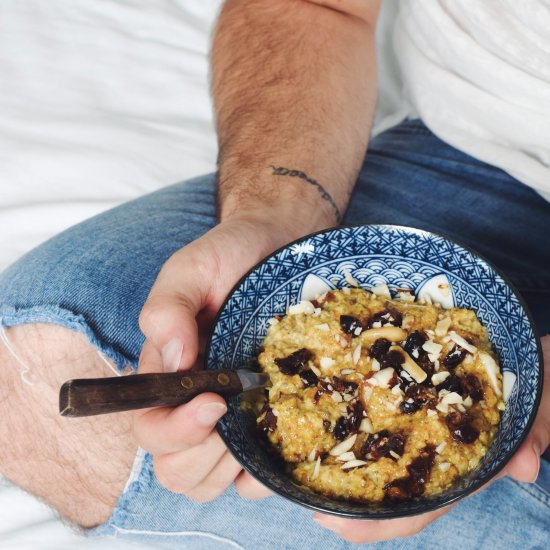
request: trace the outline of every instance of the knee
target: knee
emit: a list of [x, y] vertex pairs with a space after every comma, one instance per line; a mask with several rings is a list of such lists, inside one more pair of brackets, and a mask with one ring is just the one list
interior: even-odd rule
[[60, 418], [58, 411], [58, 389], [66, 379], [78, 377], [102, 377], [109, 372], [107, 366], [84, 336], [54, 325], [25, 325], [3, 331], [3, 337], [0, 345], [0, 413], [3, 420], [0, 424], [0, 446], [4, 450], [0, 459], [0, 470], [5, 477], [50, 504], [65, 518], [84, 527], [95, 526], [107, 520], [125, 483], [136, 447], [131, 434], [131, 419], [128, 414], [80, 419]]

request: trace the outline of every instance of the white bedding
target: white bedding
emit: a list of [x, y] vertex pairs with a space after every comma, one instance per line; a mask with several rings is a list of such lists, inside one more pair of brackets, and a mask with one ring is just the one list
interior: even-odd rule
[[[70, 225], [131, 198], [215, 168], [216, 145], [207, 87], [207, 52], [212, 23], [223, 0], [2, 0], [0, 7], [0, 169], [0, 270], [37, 244]], [[87, 548], [117, 550], [137, 545], [110, 540], [87, 540], [64, 524], [44, 504], [0, 479], [0, 549], [52, 549]], [[388, 56], [383, 63], [380, 115], [390, 113], [399, 102], [396, 72]], [[390, 25], [395, 5], [385, 7], [384, 30]]]

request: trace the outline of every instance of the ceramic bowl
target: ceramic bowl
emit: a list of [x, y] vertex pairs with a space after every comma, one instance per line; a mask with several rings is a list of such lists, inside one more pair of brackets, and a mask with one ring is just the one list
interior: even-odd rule
[[[274, 492], [300, 505], [326, 513], [358, 519], [393, 518], [423, 513], [453, 503], [478, 489], [502, 469], [525, 438], [534, 420], [542, 389], [542, 354], [531, 318], [522, 299], [502, 274], [472, 251], [444, 237], [409, 227], [386, 225], [366, 225], [328, 230], [305, 237], [279, 250], [255, 267], [237, 284], [219, 313], [207, 350], [207, 369], [234, 369], [253, 364], [269, 326], [269, 320], [276, 315], [285, 315], [288, 306], [313, 297], [322, 291], [349, 286], [345, 279], [348, 272], [365, 290], [385, 282], [394, 294], [396, 287], [413, 289], [418, 299], [429, 297], [446, 308], [455, 306], [473, 309], [488, 332], [500, 360], [507, 402], [495, 440], [478, 467], [441, 494], [405, 502], [361, 504], [332, 499], [312, 492], [296, 484], [258, 442], [253, 432], [255, 416], [240, 409], [240, 397], [229, 399], [227, 413], [219, 423], [218, 430], [231, 452], [249, 473]], [[451, 291], [442, 293], [440, 283], [448, 283]]]

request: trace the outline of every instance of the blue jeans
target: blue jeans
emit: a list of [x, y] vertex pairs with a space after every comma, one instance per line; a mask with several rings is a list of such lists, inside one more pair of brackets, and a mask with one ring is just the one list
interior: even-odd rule
[[[204, 233], [215, 224], [215, 175], [209, 175], [162, 189], [79, 224], [32, 251], [0, 275], [0, 325], [7, 326], [49, 321], [82, 333], [122, 370], [129, 365], [135, 368], [143, 340], [137, 324], [138, 314], [160, 269], [172, 253]], [[503, 172], [455, 150], [435, 137], [420, 121], [407, 121], [373, 139], [351, 200], [344, 223], [393, 223], [413, 226], [445, 234], [477, 250], [508, 275], [528, 303], [541, 335], [550, 332], [550, 205], [537, 194]], [[275, 496], [261, 502], [241, 500], [232, 488], [213, 503], [197, 504], [162, 488], [155, 479], [150, 455], [139, 454], [130, 480], [109, 521], [89, 534], [130, 538], [168, 548], [245, 548], [249, 549], [318, 548], [346, 548], [350, 545], [315, 524], [309, 511]], [[550, 464], [543, 462], [537, 483], [530, 485], [503, 478], [481, 493], [462, 501], [455, 509], [414, 537], [371, 545], [375, 548], [463, 549], [468, 548], [547, 548], [550, 538]]]

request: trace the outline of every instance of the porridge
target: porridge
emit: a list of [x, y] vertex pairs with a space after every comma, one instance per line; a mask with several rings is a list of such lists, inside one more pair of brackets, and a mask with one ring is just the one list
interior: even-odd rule
[[456, 308], [445, 310], [436, 304], [418, 304], [404, 292], [400, 300], [392, 300], [384, 284], [371, 292], [357, 288], [346, 288], [325, 293], [314, 300], [291, 306], [285, 316], [273, 319], [258, 359], [260, 366], [270, 377], [272, 385], [256, 406], [259, 431], [285, 462], [296, 482], [328, 497], [363, 502], [387, 499], [400, 500], [439, 493], [449, 487], [456, 478], [475, 468], [494, 438], [503, 408], [501, 373], [485, 329], [471, 310]]

